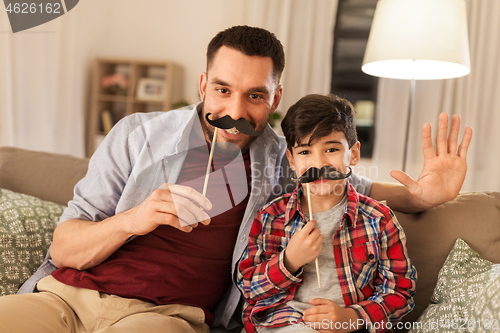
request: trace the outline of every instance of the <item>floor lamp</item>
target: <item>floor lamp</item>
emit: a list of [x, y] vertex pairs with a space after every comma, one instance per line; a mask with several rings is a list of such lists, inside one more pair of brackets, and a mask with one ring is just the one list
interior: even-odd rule
[[468, 40], [466, 8], [465, 0], [379, 0], [377, 4], [363, 61], [362, 71], [370, 75], [387, 78], [411, 80], [410, 94], [402, 170], [406, 171], [406, 166], [410, 121], [415, 91], [416, 80], [448, 79], [467, 75], [470, 71], [469, 45]]

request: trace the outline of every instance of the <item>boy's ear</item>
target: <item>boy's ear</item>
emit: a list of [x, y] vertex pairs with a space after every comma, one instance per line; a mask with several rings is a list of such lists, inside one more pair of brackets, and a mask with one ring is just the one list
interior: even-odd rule
[[359, 161], [360, 157], [360, 142], [358, 141], [350, 148], [351, 152], [351, 156], [350, 165], [352, 166], [356, 165]]
[[289, 162], [289, 164], [292, 170], [295, 171], [296, 171], [295, 166], [293, 160], [293, 156], [290, 150], [287, 147], [286, 151], [286, 155]]

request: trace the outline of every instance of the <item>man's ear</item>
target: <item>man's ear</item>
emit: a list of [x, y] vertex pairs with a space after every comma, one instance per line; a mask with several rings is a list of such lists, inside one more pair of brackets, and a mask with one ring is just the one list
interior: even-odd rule
[[207, 73], [205, 72], [203, 72], [200, 77], [199, 84], [199, 90], [201, 101], [203, 101], [205, 96], [206, 87], [207, 83]]
[[352, 166], [356, 165], [359, 161], [360, 157], [360, 142], [358, 141], [350, 148], [351, 152], [351, 156], [350, 165]]
[[[282, 89], [283, 91], [282, 85], [278, 85], [275, 92], [272, 105], [271, 114], [275, 112], [276, 112], [282, 97]], [[287, 150], [288, 152], [288, 149]]]
[[290, 150], [287, 147], [286, 151], [286, 155], [289, 162], [290, 168], [294, 171], [296, 171], [295, 166], [293, 160], [293, 156]]

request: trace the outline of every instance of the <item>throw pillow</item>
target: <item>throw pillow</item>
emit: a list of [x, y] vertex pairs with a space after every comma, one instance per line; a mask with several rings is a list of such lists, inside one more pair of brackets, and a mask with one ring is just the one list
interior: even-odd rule
[[492, 314], [487, 314], [480, 309], [492, 309], [499, 308], [498, 302], [500, 298], [500, 293], [492, 293], [488, 290], [489, 286], [500, 288], [500, 266], [483, 259], [461, 239], [457, 239], [438, 275], [438, 281], [429, 305], [415, 324], [410, 333], [440, 332], [445, 333], [450, 332], [479, 332], [481, 328], [489, 332], [500, 332], [499, 323], [500, 313]]
[[482, 292], [478, 294], [475, 301], [471, 306], [472, 312], [472, 320], [474, 321], [476, 328], [473, 332], [478, 333], [485, 333], [500, 332], [500, 264], [494, 267], [489, 273], [491, 276], [490, 282], [484, 286]]
[[4, 189], [0, 189], [0, 296], [15, 294], [24, 281], [30, 277], [42, 262], [51, 243], [53, 231], [59, 218], [63, 211], [64, 206], [36, 198], [28, 195], [17, 193]]

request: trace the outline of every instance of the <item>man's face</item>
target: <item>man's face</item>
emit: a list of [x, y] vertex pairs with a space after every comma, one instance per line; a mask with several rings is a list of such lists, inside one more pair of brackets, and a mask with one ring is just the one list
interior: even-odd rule
[[[217, 119], [227, 115], [236, 120], [242, 118], [246, 119], [253, 126], [255, 130], [260, 131], [264, 129], [271, 114], [275, 112], [282, 96], [282, 87], [275, 82], [272, 59], [270, 57], [248, 56], [237, 50], [223, 46], [216, 53], [207, 73], [203, 73], [200, 78], [200, 95], [203, 101], [202, 124], [207, 141], [211, 141], [215, 128], [206, 122], [205, 115], [211, 112], [210, 119]], [[218, 143], [229, 142], [237, 145], [242, 149], [246, 149], [255, 138], [244, 134], [234, 128], [228, 130], [218, 129], [216, 139]]]
[[[343, 132], [339, 131], [334, 131], [328, 136], [316, 139], [308, 145], [310, 135], [306, 137], [292, 148], [292, 154], [288, 149], [286, 152], [291, 167], [296, 173], [298, 177], [304, 174], [309, 168], [314, 167], [320, 169], [324, 166], [331, 166], [344, 173], [348, 173], [348, 166], [355, 165], [360, 158], [359, 141], [350, 148]], [[345, 180], [330, 180], [320, 179], [310, 184], [311, 194], [318, 196], [328, 196], [334, 193], [341, 194], [343, 191]]]

